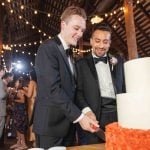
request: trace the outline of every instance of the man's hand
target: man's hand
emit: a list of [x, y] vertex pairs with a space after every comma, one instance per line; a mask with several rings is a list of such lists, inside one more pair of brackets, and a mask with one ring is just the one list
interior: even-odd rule
[[96, 121], [96, 117], [94, 113], [91, 111], [87, 112], [84, 114], [86, 115], [93, 120]]
[[86, 115], [84, 115], [84, 116], [79, 122], [79, 123], [83, 130], [84, 130], [94, 133], [92, 132], [96, 132], [95, 128], [92, 127], [94, 126], [98, 128], [99, 127], [98, 122], [97, 120], [94, 120], [90, 118]]

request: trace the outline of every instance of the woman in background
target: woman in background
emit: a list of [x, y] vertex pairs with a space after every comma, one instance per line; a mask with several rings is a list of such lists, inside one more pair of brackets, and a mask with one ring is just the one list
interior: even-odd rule
[[27, 125], [28, 121], [27, 116], [26, 99], [24, 88], [25, 84], [25, 80], [22, 78], [18, 78], [20, 79], [16, 80], [15, 84], [16, 92], [15, 90], [14, 105], [13, 116], [14, 122], [14, 126], [16, 130], [17, 136], [17, 142], [16, 144], [11, 146], [10, 149], [21, 150], [27, 149], [27, 147], [25, 139], [25, 135], [27, 131]]
[[29, 87], [25, 89], [26, 93], [25, 93], [28, 98], [27, 105], [28, 109], [27, 107], [28, 114], [29, 126], [28, 130], [27, 139], [28, 141], [32, 142], [34, 148], [35, 146], [35, 135], [32, 130], [32, 117], [34, 105], [36, 96], [37, 88], [37, 82], [36, 84], [37, 80], [35, 70], [32, 70], [30, 73], [30, 80], [28, 86]]

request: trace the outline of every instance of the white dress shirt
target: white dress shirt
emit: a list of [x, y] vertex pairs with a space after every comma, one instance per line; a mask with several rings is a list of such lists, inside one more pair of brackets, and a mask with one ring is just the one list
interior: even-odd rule
[[[100, 87], [101, 96], [104, 97], [112, 98], [116, 98], [113, 85], [111, 74], [110, 69], [108, 61], [107, 64], [106, 64], [101, 61], [99, 61], [99, 62], [95, 64], [96, 69], [98, 77], [98, 79]], [[93, 54], [92, 53], [93, 57], [97, 57]]]
[[[106, 65], [104, 62], [100, 61], [99, 62], [95, 64], [97, 74], [98, 78], [98, 80], [100, 88], [100, 92], [102, 97], [112, 98], [116, 98], [114, 89], [112, 79], [110, 69], [108, 61]], [[91, 107], [86, 107], [81, 111], [85, 114], [90, 111], [93, 111], [89, 108]], [[92, 53], [92, 56], [98, 58], [95, 54]], [[106, 56], [107, 55], [103, 56], [106, 57]]]

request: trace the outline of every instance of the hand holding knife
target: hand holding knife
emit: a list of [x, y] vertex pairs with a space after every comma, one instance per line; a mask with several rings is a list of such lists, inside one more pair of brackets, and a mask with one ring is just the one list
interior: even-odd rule
[[97, 127], [92, 124], [93, 125], [91, 125], [94, 130], [96, 131], [93, 133], [105, 142], [106, 141], [105, 137], [105, 133], [102, 129]]

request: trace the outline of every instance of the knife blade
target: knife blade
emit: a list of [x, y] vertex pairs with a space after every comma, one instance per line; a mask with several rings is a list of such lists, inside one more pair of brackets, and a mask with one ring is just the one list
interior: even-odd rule
[[104, 130], [101, 129], [101, 128], [94, 126], [96, 125], [91, 124], [91, 127], [95, 130], [94, 134], [99, 138], [103, 140], [105, 142], [106, 141], [105, 137], [105, 133]]
[[95, 131], [95, 135], [101, 139], [105, 142], [106, 141], [105, 137], [105, 133], [101, 128], [97, 128], [96, 133]]

